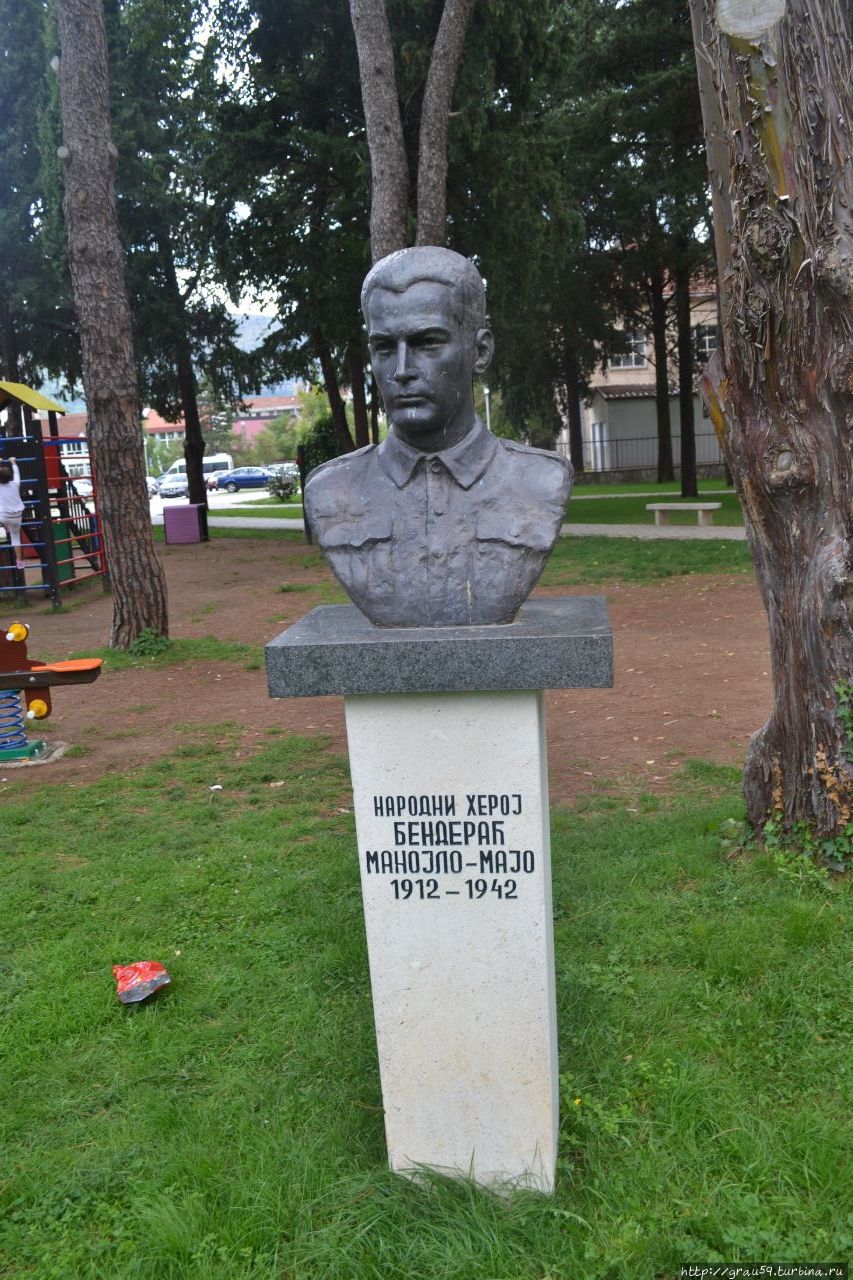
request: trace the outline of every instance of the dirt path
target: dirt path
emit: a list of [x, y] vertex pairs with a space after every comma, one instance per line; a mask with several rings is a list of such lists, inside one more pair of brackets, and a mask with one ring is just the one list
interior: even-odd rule
[[[771, 701], [766, 620], [754, 582], [739, 576], [677, 578], [652, 586], [617, 585], [606, 588], [616, 650], [616, 686], [610, 691], [551, 691], [547, 700], [552, 801], [564, 802], [596, 785], [596, 779], [630, 776], [652, 789], [665, 788], [678, 764], [687, 757], [739, 765], [751, 733], [767, 719]], [[336, 749], [345, 749], [341, 698], [270, 701], [263, 671], [221, 661], [106, 673], [92, 686], [56, 690], [47, 737], [62, 740], [84, 751], [40, 768], [0, 771], [0, 791], [16, 793], [47, 781], [84, 783], [107, 772], [129, 769], [175, 750], [199, 727], [231, 722], [240, 727], [237, 752], [252, 751], [270, 727], [329, 736]], [[162, 547], [168, 580], [173, 634], [262, 644], [321, 601], [331, 582], [315, 550], [295, 544], [218, 539], [202, 547]], [[24, 613], [31, 626], [30, 654], [58, 656], [105, 644], [112, 605], [91, 584], [60, 615], [31, 608]]]

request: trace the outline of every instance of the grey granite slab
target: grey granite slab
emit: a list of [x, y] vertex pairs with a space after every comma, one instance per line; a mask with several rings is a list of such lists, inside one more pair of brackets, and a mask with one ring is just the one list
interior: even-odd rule
[[320, 606], [265, 646], [269, 694], [274, 698], [326, 695], [612, 687], [613, 677], [612, 633], [603, 596], [583, 597], [539, 598], [525, 602], [514, 624], [433, 628], [382, 628], [374, 626], [354, 605]]

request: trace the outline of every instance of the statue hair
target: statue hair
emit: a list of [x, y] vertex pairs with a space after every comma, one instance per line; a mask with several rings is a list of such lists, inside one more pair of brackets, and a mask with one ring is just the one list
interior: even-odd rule
[[366, 320], [369, 300], [374, 289], [380, 288], [400, 293], [421, 280], [443, 284], [451, 293], [457, 320], [464, 331], [472, 335], [486, 327], [486, 311], [485, 288], [481, 275], [471, 260], [449, 249], [435, 246], [417, 246], [399, 250], [379, 260], [371, 269], [364, 281], [361, 293], [361, 307]]

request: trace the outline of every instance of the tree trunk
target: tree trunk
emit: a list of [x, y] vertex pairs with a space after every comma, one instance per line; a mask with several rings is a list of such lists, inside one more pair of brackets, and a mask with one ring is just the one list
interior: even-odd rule
[[369, 427], [365, 388], [364, 373], [365, 358], [362, 349], [354, 343], [348, 349], [347, 356], [351, 390], [353, 401], [353, 411], [355, 431], [355, 448], [362, 448], [369, 444]]
[[371, 372], [370, 379], [371, 392], [370, 399], [370, 442], [375, 445], [380, 444], [379, 435], [379, 423], [380, 401], [378, 387], [375, 379]]
[[421, 109], [417, 195], [417, 223], [416, 244], [421, 245], [444, 245], [446, 236], [446, 212], [447, 144], [452, 97], [465, 38], [476, 0], [445, 0], [444, 6], [431, 58]]
[[693, 361], [693, 333], [691, 325], [690, 298], [690, 270], [686, 255], [680, 255], [675, 270], [675, 292], [677, 327], [678, 367], [681, 451], [681, 496], [698, 498], [694, 412]]
[[198, 407], [197, 384], [189, 342], [186, 336], [186, 324], [184, 304], [176, 274], [172, 249], [168, 233], [163, 233], [158, 242], [172, 314], [179, 318], [181, 331], [175, 338], [175, 366], [184, 424], [184, 453], [187, 469], [188, 501], [207, 507], [207, 490], [203, 469], [203, 460], [206, 446]]
[[9, 381], [20, 381], [17, 338], [13, 313], [6, 299], [0, 297], [0, 330], [2, 334], [2, 379]]
[[110, 137], [107, 56], [101, 0], [57, 0], [57, 16], [61, 52], [60, 91], [63, 128], [64, 208], [71, 278], [81, 337], [90, 451], [99, 497], [114, 603], [110, 645], [126, 649], [145, 628], [167, 635], [168, 625], [165, 576], [154, 547], [145, 475], [139, 399], [121, 246], [117, 230], [114, 187], [115, 149]]
[[370, 222], [371, 254], [373, 262], [406, 245], [406, 219], [409, 195], [409, 176], [397, 90], [392, 43], [384, 0], [350, 0], [350, 9], [357, 50], [361, 88], [371, 166], [371, 207]]
[[578, 362], [573, 352], [568, 351], [565, 358], [566, 398], [566, 408], [568, 422], [570, 459], [575, 473], [582, 473], [584, 468], [581, 408], [581, 386]]
[[657, 479], [660, 483], [674, 480], [669, 394], [666, 308], [664, 293], [664, 276], [662, 268], [655, 268], [650, 276], [649, 283], [655, 367], [655, 383], [658, 453]]
[[180, 339], [176, 342], [176, 369], [184, 422], [184, 455], [186, 464], [188, 485], [188, 501], [207, 507], [207, 490], [203, 467], [203, 461], [206, 445], [202, 429], [198, 406], [196, 378], [188, 343]]
[[802, 820], [823, 834], [847, 826], [853, 809], [853, 745], [845, 727], [845, 691], [853, 669], [853, 559], [850, 518], [853, 471], [849, 435], [853, 412], [853, 345], [850, 338], [850, 310], [853, 299], [853, 162], [851, 158], [853, 59], [849, 10], [842, 0], [773, 0], [752, 7], [691, 0], [714, 209], [723, 338], [702, 387], [745, 511], [747, 532], [769, 621], [774, 687], [773, 714], [751, 742], [744, 775], [749, 819], [759, 828], [771, 814], [788, 824]]
[[[5, 298], [0, 298], [0, 332], [2, 336], [2, 380], [20, 382], [18, 346], [13, 313]], [[20, 436], [23, 432], [23, 419], [20, 405], [11, 402], [6, 406], [7, 410], [5, 428], [0, 423], [0, 434], [11, 437]]]
[[345, 404], [340, 392], [337, 375], [329, 346], [321, 332], [317, 329], [312, 336], [312, 343], [320, 364], [326, 392], [337, 433], [339, 449], [341, 454], [352, 451], [354, 446], [348, 423]]

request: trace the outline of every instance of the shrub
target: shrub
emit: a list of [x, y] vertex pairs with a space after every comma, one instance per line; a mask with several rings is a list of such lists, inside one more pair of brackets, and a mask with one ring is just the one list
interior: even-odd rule
[[279, 500], [288, 500], [295, 494], [297, 487], [297, 483], [293, 476], [282, 471], [271, 476], [269, 481], [268, 488], [269, 494]]

